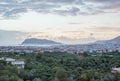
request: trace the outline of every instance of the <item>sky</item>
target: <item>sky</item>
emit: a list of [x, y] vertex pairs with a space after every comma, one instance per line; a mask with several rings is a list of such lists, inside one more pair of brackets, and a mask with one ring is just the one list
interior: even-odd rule
[[[111, 39], [120, 35], [120, 0], [0, 0], [0, 30], [11, 31], [15, 32], [15, 34], [17, 34], [17, 39], [22, 40], [26, 38], [32, 38], [49, 39], [65, 43], [74, 44], [82, 43], [93, 42], [97, 40], [104, 40]], [[15, 35], [11, 34], [10, 36], [15, 38], [16, 40], [16, 35]], [[6, 36], [3, 36], [4, 33], [1, 33], [2, 38]], [[25, 33], [24, 35], [23, 37], [23, 33]]]

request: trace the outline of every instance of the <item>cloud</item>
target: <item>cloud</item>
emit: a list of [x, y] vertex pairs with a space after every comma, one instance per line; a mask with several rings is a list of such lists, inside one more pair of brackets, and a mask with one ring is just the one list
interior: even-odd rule
[[1, 16], [0, 18], [16, 18], [20, 16], [21, 14], [26, 13], [29, 11], [34, 11], [38, 13], [48, 13], [62, 15], [64, 16], [69, 15], [73, 16], [78, 15], [90, 15], [102, 13], [111, 12], [119, 12], [120, 8], [120, 0], [0, 0], [0, 16]]
[[120, 32], [120, 28], [118, 27], [98, 27], [94, 28], [91, 28], [87, 29], [95, 32]]
[[54, 12], [61, 15], [73, 15], [71, 16], [78, 15], [80, 10], [80, 9], [76, 7], [72, 7], [72, 8], [64, 10], [53, 10], [53, 12]]
[[113, 7], [118, 7], [119, 6], [120, 8], [120, 0], [88, 0], [86, 1], [91, 2], [97, 4], [101, 4], [101, 5], [97, 7], [100, 9], [113, 9]]
[[117, 6], [113, 7], [113, 9], [118, 10], [120, 11], [120, 6]]
[[24, 8], [15, 8], [17, 9], [13, 9], [6, 11], [7, 12], [3, 14], [3, 17], [6, 18], [14, 18], [18, 17], [20, 13], [24, 13], [28, 11]]
[[93, 37], [89, 37], [83, 38], [74, 39], [76, 38], [73, 39], [68, 37], [62, 36], [58, 37], [54, 40], [67, 44], [85, 44], [95, 42], [97, 40]]
[[78, 0], [46, 0], [46, 2], [58, 3], [69, 4], [74, 3]]
[[74, 25], [78, 25], [83, 23], [75, 22], [71, 22], [67, 24]]

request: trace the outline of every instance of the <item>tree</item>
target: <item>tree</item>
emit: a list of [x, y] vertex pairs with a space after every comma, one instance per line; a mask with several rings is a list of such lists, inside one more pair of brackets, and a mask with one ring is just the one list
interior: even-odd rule
[[57, 76], [58, 81], [67, 81], [67, 74], [65, 69], [61, 68], [57, 69], [56, 74], [56, 78]]
[[4, 62], [6, 61], [0, 60], [0, 70], [4, 70], [5, 69], [5, 65], [8, 63]]
[[34, 81], [43, 81], [39, 78], [35, 78], [35, 79], [32, 80]]
[[0, 81], [9, 81], [9, 77], [7, 76], [0, 76]]
[[19, 77], [17, 76], [11, 76], [10, 79], [10, 81], [18, 81], [19, 79]]
[[114, 76], [110, 74], [105, 74], [104, 79], [104, 81], [115, 81], [115, 76]]
[[42, 53], [38, 53], [36, 56], [36, 60], [39, 61], [40, 61], [43, 55]]
[[89, 81], [90, 79], [88, 73], [85, 72], [81, 74], [80, 79], [82, 81]]

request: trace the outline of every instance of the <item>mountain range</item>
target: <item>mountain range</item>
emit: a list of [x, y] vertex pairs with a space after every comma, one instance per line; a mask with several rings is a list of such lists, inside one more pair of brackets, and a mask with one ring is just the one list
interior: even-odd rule
[[[30, 39], [25, 39], [22, 43], [22, 45], [55, 45], [59, 44], [59, 45], [63, 43], [56, 42], [51, 40], [42, 39], [32, 38], [28, 38]], [[95, 44], [100, 45], [107, 45], [107, 46], [116, 44], [120, 45], [120, 36], [117, 37], [113, 39], [109, 40], [96, 41], [95, 43], [91, 43], [88, 45], [97, 45]], [[86, 44], [85, 43], [85, 45], [86, 45]]]
[[30, 38], [32, 38], [36, 37], [40, 39], [45, 39], [52, 40], [66, 44], [84, 44], [92, 42], [95, 42], [97, 40], [94, 38], [89, 37], [83, 38], [73, 38], [65, 36], [53, 36], [49, 34], [46, 32], [47, 33], [43, 32], [29, 32], [19, 31], [5, 30], [0, 30], [0, 46], [5, 46], [20, 45], [25, 39]]
[[[51, 40], [49, 40], [49, 38], [43, 38], [43, 39], [39, 39], [39, 41], [41, 40], [41, 42], [38, 42], [38, 39], [34, 39], [33, 37], [32, 40], [33, 40], [33, 42], [31, 42], [31, 44], [33, 43], [33, 44], [38, 44], [39, 43], [39, 44], [60, 44], [60, 43], [65, 43], [65, 44], [76, 44], [76, 45], [86, 44], [89, 43], [90, 44], [108, 45], [109, 46], [109, 45], [118, 44], [120, 45], [120, 36], [116, 37], [116, 38], [109, 40], [96, 41], [97, 39], [88, 37], [89, 38], [71, 39], [64, 36], [61, 37], [50, 38]], [[28, 41], [27, 39], [30, 38], [33, 33], [30, 32], [21, 32], [21, 31], [7, 31], [7, 30], [0, 30], [0, 46], [4, 46], [4, 45], [6, 46], [6, 45], [9, 46], [10, 45], [12, 46], [12, 45], [21, 45], [21, 44], [28, 44], [26, 43]], [[55, 41], [59, 41], [59, 42], [55, 42]], [[51, 40], [54, 40], [54, 41], [51, 41]], [[42, 42], [42, 41], [45, 41], [45, 42]], [[47, 41], [46, 39], [48, 39]], [[31, 40], [31, 39], [28, 39]], [[33, 39], [34, 39], [34, 40]], [[27, 41], [26, 40], [27, 40]], [[35, 42], [36, 41], [36, 42]], [[96, 42], [95, 41], [96, 41]], [[84, 43], [83, 43], [84, 42]]]
[[25, 39], [22, 43], [22, 45], [59, 45], [63, 43], [56, 42], [51, 40], [43, 39], [31, 38], [27, 39]]
[[120, 44], [120, 36], [117, 37], [113, 39], [109, 40], [96, 41], [94, 44]]

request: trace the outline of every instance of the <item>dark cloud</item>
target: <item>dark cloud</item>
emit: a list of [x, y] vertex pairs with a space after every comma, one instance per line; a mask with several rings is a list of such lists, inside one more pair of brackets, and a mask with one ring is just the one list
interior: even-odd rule
[[98, 3], [103, 5], [97, 7], [100, 9], [104, 9], [102, 10], [109, 9], [113, 9], [114, 7], [118, 7], [119, 6], [120, 8], [120, 0], [88, 0], [86, 1], [91, 2], [97, 4], [98, 4]]
[[86, 1], [96, 2], [100, 2], [105, 3], [105, 2], [109, 3], [114, 2], [112, 3], [117, 2], [119, 2], [119, 0], [88, 0]]
[[18, 2], [18, 0], [0, 0], [1, 3], [14, 3]]
[[[0, 18], [15, 18], [19, 16], [20, 14], [28, 12], [30, 9], [30, 11], [34, 11], [40, 13], [49, 13], [63, 15], [73, 15], [71, 16], [80, 15], [90, 15], [94, 14], [105, 13], [109, 11], [107, 10], [116, 10], [116, 12], [119, 12], [120, 8], [120, 0], [0, 0], [0, 16], [1, 16]], [[93, 4], [88, 4], [88, 3], [92, 3]], [[100, 4], [102, 5], [99, 5]]]
[[67, 3], [71, 4], [69, 3], [75, 3], [77, 1], [75, 0], [46, 0], [46, 2], [59, 3], [69, 4]]
[[27, 9], [25, 8], [17, 8], [15, 9], [7, 10], [6, 13], [3, 14], [3, 17], [6, 18], [14, 18], [18, 17], [20, 13], [28, 12], [27, 11]]

